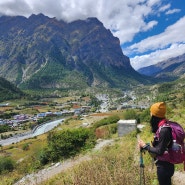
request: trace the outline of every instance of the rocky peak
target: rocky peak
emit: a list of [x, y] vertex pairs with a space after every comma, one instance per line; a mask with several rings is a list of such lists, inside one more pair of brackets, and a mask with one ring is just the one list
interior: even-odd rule
[[28, 18], [19, 16], [13, 17], [0, 17], [0, 63], [1, 67], [0, 71], [0, 75], [4, 77], [15, 84], [29, 88], [67, 88], [79, 86], [88, 87], [86, 86], [102, 85], [114, 87], [122, 86], [127, 86], [128, 81], [136, 83], [139, 81], [146, 81], [131, 67], [129, 59], [127, 56], [123, 55], [118, 38], [114, 37], [112, 33], [104, 27], [102, 23], [96, 18], [89, 18], [85, 20], [78, 20], [68, 23], [54, 18], [50, 18], [42, 14], [38, 15], [32, 15]]

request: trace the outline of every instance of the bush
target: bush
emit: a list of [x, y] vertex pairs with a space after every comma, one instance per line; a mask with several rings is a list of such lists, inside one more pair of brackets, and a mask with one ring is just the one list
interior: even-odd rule
[[7, 125], [0, 125], [0, 133], [3, 133], [8, 131], [11, 130], [9, 126]]
[[143, 111], [142, 112], [139, 116], [141, 123], [144, 122], [149, 122], [150, 120], [150, 110], [148, 109], [146, 109]]
[[124, 113], [124, 118], [127, 120], [132, 119], [136, 119], [137, 121], [138, 117], [138, 116], [135, 110], [131, 109], [127, 109]]
[[109, 130], [111, 134], [115, 134], [117, 131], [117, 124], [118, 123], [109, 125]]
[[114, 135], [117, 131], [117, 123], [114, 124], [102, 126], [97, 128], [95, 132], [96, 136], [96, 138], [102, 138], [107, 139], [105, 138], [110, 138], [113, 133]]
[[101, 126], [108, 125], [110, 124], [117, 123], [119, 120], [120, 119], [119, 116], [115, 115], [113, 116], [111, 116], [107, 118], [105, 118], [95, 123], [93, 126], [95, 129]]
[[68, 129], [60, 131], [54, 132], [50, 132], [49, 136], [48, 137], [48, 146], [41, 152], [40, 157], [40, 162], [43, 164], [45, 164], [49, 162], [50, 161], [56, 161], [60, 159], [68, 158], [75, 155], [84, 149], [92, 148], [94, 146], [95, 142], [95, 137], [92, 132], [88, 129], [84, 128], [79, 128], [77, 129]]
[[29, 150], [29, 144], [27, 143], [25, 143], [22, 147], [23, 150], [25, 151]]
[[8, 158], [0, 157], [0, 174], [2, 174], [4, 172], [8, 171], [9, 172], [13, 171], [14, 167], [15, 167], [15, 163], [12, 159]]
[[50, 162], [48, 161], [51, 161], [50, 156], [50, 152], [48, 148], [47, 147], [41, 151], [38, 158], [39, 158], [39, 160], [42, 165], [45, 165]]

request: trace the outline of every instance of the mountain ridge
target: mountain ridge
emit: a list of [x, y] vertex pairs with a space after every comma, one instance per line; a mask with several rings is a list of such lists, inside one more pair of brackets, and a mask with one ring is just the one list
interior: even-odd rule
[[105, 28], [101, 22], [96, 18], [89, 18], [84, 21], [78, 20], [68, 23], [61, 20], [60, 21], [55, 18], [50, 18], [42, 14], [37, 15], [32, 15], [28, 18], [20, 16], [10, 17], [0, 17], [0, 25], [3, 29], [0, 30], [0, 64], [2, 67], [0, 70], [0, 75], [21, 88], [35, 89], [39, 88], [48, 89], [46, 88], [68, 89], [72, 88], [77, 89], [81, 89], [89, 87], [126, 87], [140, 83], [148, 83], [148, 80], [134, 70], [130, 64], [130, 61], [128, 57], [124, 55], [121, 49], [119, 39], [113, 36], [111, 32]]
[[168, 81], [175, 80], [181, 77], [185, 72], [185, 53], [179, 56], [170, 58], [164, 61], [158, 63], [154, 65], [152, 65], [145, 67], [141, 68], [138, 70], [137, 71], [141, 74], [145, 75], [159, 79], [163, 80], [164, 81]]

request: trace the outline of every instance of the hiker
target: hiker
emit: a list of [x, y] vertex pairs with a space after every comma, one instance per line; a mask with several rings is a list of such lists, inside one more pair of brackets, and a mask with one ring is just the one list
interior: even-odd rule
[[[173, 176], [174, 172], [174, 164], [173, 164], [169, 162], [157, 159], [157, 156], [161, 156], [164, 154], [165, 150], [171, 146], [172, 146], [172, 135], [171, 128], [169, 127], [165, 127], [160, 130], [159, 138], [156, 141], [155, 137], [151, 147], [150, 145], [145, 143], [144, 141], [140, 139], [138, 142], [138, 144], [141, 150], [147, 150], [154, 158], [157, 169], [157, 176], [159, 183], [159, 185], [171, 185], [171, 177]], [[150, 121], [151, 129], [152, 133], [156, 133], [158, 129], [162, 123], [165, 119], [166, 109], [166, 104], [163, 102], [158, 102], [154, 104], [153, 104], [150, 109], [151, 117]]]

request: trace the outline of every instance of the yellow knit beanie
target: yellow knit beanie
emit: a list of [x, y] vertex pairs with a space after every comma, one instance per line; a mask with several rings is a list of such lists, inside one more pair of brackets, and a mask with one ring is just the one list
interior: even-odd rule
[[153, 104], [150, 109], [152, 115], [160, 118], [165, 118], [166, 110], [166, 104], [163, 102], [158, 102], [154, 104]]

